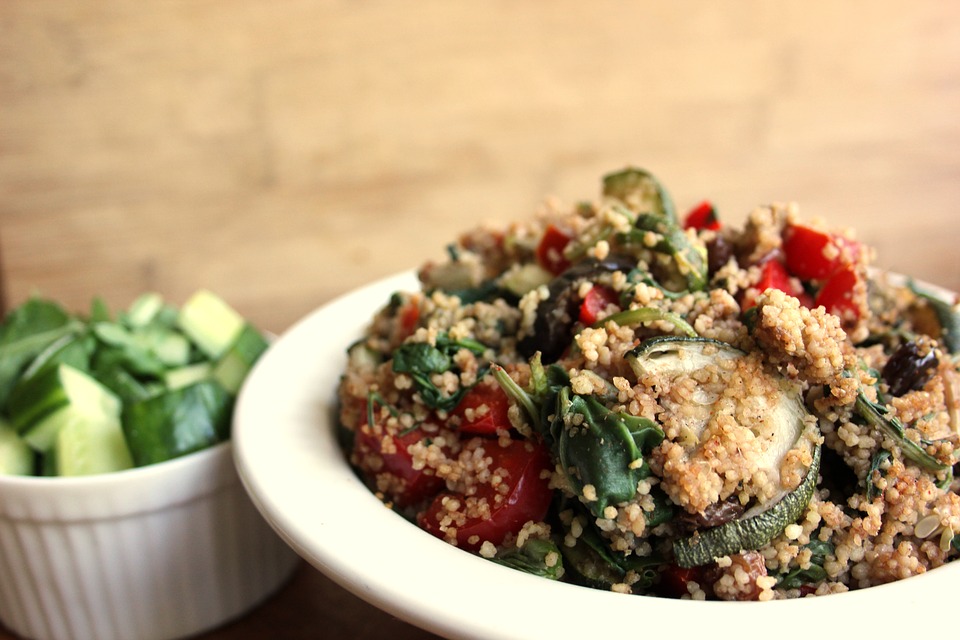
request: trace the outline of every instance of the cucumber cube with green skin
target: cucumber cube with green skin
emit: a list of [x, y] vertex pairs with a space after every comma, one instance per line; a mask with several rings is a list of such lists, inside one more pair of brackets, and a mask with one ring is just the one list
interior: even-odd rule
[[113, 472], [131, 468], [133, 461], [122, 430], [119, 415], [103, 420], [79, 414], [73, 414], [58, 431], [53, 445], [55, 470], [58, 476], [77, 476]]
[[262, 334], [249, 323], [246, 323], [234, 342], [215, 365], [213, 371], [214, 378], [229, 392], [233, 394], [237, 393], [250, 370], [268, 346], [268, 342]]
[[214, 360], [218, 359], [234, 342], [246, 323], [243, 317], [218, 296], [210, 291], [201, 289], [192, 295], [181, 307], [177, 321], [180, 328], [207, 356]]
[[197, 382], [211, 378], [213, 369], [211, 364], [206, 361], [196, 363], [168, 370], [164, 375], [164, 380], [165, 386], [169, 389], [175, 389], [191, 385]]
[[36, 451], [46, 452], [53, 444], [60, 429], [73, 420], [80, 419], [104, 422], [114, 420], [120, 415], [121, 401], [114, 393], [87, 373], [67, 364], [61, 364], [40, 373], [16, 389], [10, 398], [9, 405], [12, 426]]
[[229, 438], [233, 396], [214, 380], [204, 380], [187, 386], [174, 389], [128, 405], [124, 409], [122, 417], [122, 427], [135, 464], [139, 466], [161, 462], [185, 455], [212, 446]]
[[35, 453], [30, 447], [6, 421], [0, 421], [0, 475], [30, 475], [34, 473], [36, 457]]

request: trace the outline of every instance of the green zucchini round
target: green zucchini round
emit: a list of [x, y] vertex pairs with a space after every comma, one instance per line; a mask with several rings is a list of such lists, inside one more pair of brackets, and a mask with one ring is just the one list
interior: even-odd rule
[[673, 551], [677, 564], [682, 567], [691, 567], [705, 565], [720, 557], [762, 547], [779, 534], [790, 524], [796, 522], [801, 516], [811, 500], [817, 484], [820, 464], [821, 448], [819, 444], [814, 447], [812, 463], [804, 479], [798, 487], [768, 508], [755, 516], [729, 522], [673, 541]]

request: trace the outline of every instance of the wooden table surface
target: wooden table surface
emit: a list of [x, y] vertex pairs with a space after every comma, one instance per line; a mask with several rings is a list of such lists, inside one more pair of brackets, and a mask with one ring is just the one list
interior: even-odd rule
[[[38, 292], [84, 310], [95, 295], [121, 307], [145, 290], [159, 291], [178, 304], [199, 286], [217, 291], [261, 327], [280, 334], [305, 313], [356, 286], [438, 256], [457, 233], [480, 221], [525, 218], [549, 195], [571, 202], [596, 195], [602, 173], [633, 163], [658, 173], [681, 208], [712, 198], [724, 219], [737, 224], [752, 207], [775, 200], [799, 201], [802, 213], [857, 230], [860, 238], [877, 249], [877, 263], [960, 291], [960, 224], [960, 3], [939, 0], [822, 2], [738, 0], [722, 3], [692, 1], [489, 3], [314, 0], [170, 0], [166, 2], [34, 0], [0, 3], [0, 258], [7, 306]], [[283, 591], [247, 617], [204, 637], [226, 639], [273, 637], [423, 637], [422, 633], [367, 606], [306, 566]]]

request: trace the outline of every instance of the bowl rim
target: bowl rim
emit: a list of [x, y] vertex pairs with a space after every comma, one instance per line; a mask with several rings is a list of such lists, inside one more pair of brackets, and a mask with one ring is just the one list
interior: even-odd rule
[[234, 466], [231, 440], [166, 461], [119, 471], [85, 476], [54, 477], [38, 476], [0, 476], [0, 519], [37, 521], [56, 525], [71, 522], [128, 517], [158, 511], [205, 497], [241, 482]]
[[96, 486], [110, 483], [117, 480], [131, 480], [140, 476], [151, 476], [177, 472], [179, 468], [201, 463], [207, 458], [222, 456], [231, 448], [231, 441], [224, 441], [202, 449], [164, 461], [136, 467], [103, 473], [75, 476], [2, 475], [0, 475], [0, 491], [5, 486], [35, 487], [42, 491], [47, 487], [58, 489], [67, 484]]

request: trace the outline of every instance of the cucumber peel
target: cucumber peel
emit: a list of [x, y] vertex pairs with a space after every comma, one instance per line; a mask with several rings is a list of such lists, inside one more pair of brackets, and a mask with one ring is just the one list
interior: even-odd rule
[[248, 323], [244, 323], [244, 325], [232, 343], [222, 355], [219, 360], [213, 367], [212, 376], [228, 391], [235, 394], [239, 392], [240, 386], [254, 364], [268, 347], [268, 342], [262, 334]]

